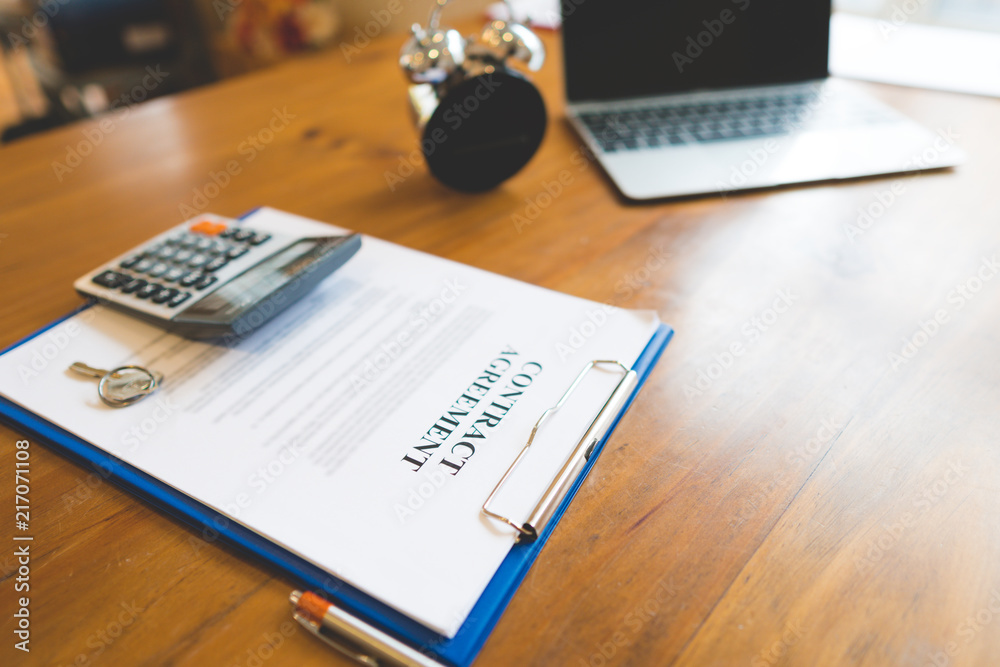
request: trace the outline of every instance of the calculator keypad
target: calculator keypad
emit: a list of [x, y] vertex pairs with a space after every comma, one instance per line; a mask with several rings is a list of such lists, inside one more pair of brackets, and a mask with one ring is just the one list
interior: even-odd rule
[[121, 288], [121, 292], [128, 294], [131, 294], [137, 291], [146, 285], [147, 281], [143, 279], [135, 278], [130, 282], [126, 285]]
[[205, 219], [192, 225], [185, 231], [175, 233], [164, 240], [134, 251], [115, 267], [100, 272], [90, 280], [95, 284], [133, 298], [147, 300], [152, 303], [174, 308], [191, 299], [194, 293], [204, 291], [219, 281], [214, 274], [273, 238], [270, 234]]

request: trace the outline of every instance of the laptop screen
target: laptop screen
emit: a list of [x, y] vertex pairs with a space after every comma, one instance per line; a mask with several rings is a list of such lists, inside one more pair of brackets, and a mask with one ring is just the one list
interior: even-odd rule
[[567, 97], [570, 101], [601, 100], [656, 95], [702, 89], [747, 86], [822, 78], [827, 77], [831, 0], [562, 0]]

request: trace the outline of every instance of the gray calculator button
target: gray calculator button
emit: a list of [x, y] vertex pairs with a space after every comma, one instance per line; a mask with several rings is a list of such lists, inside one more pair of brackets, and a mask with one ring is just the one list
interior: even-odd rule
[[107, 270], [91, 278], [93, 283], [112, 289], [115, 289], [128, 283], [130, 278], [125, 274], [111, 270]]
[[210, 286], [215, 283], [219, 279], [215, 276], [209, 275], [203, 275], [194, 285], [195, 289], [202, 290]]
[[189, 261], [188, 259], [187, 265], [192, 268], [200, 268], [212, 259], [206, 255], [200, 253], [195, 255]]
[[179, 292], [179, 290], [172, 288], [163, 288], [152, 296], [151, 300], [153, 303], [162, 304], [172, 300]]
[[173, 261], [180, 264], [186, 263], [188, 261], [193, 257], [195, 253], [191, 250], [187, 249], [182, 249], [177, 252], [173, 257]]
[[134, 283], [139, 282], [145, 283], [146, 281], [129, 275], [125, 275], [119, 286], [120, 290], [125, 293], [129, 293], [134, 290], [129, 289]]
[[245, 246], [236, 246], [231, 248], [227, 251], [226, 256], [231, 260], [236, 259], [242, 256], [247, 253], [249, 249]]
[[197, 245], [197, 244], [200, 239], [199, 237], [193, 234], [185, 234], [183, 238], [180, 242], [180, 245], [185, 248], [192, 248]]
[[174, 296], [168, 301], [168, 306], [173, 308], [183, 303], [191, 297], [191, 292], [180, 292]]
[[229, 261], [227, 257], [223, 256], [218, 256], [211, 261], [203, 267], [203, 270], [207, 272], [213, 272], [218, 270], [225, 266]]
[[163, 260], [168, 260], [172, 258], [177, 254], [178, 250], [175, 246], [168, 245], [164, 245], [156, 252], [156, 257]]
[[188, 271], [182, 268], [178, 267], [171, 267], [163, 276], [163, 280], [166, 282], [174, 282], [179, 280], [187, 275]]
[[147, 271], [154, 266], [155, 262], [151, 259], [147, 258], [143, 258], [141, 261], [134, 265], [133, 270], [139, 273], [143, 273]]
[[159, 285], [155, 283], [147, 283], [135, 292], [135, 295], [139, 298], [146, 299], [158, 293], [163, 288]]
[[180, 279], [179, 284], [184, 287], [190, 287], [194, 285], [205, 275], [201, 273], [196, 271], [197, 272], [192, 272]]
[[147, 285], [147, 281], [143, 279], [137, 278], [120, 289], [123, 293], [130, 294], [136, 292], [142, 288]]
[[162, 276], [170, 270], [170, 266], [162, 262], [158, 262], [145, 272], [149, 276], [155, 278]]

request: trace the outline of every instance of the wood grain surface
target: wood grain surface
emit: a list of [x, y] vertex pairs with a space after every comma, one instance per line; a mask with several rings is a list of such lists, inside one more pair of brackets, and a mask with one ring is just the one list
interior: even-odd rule
[[[264, 204], [329, 222], [535, 284], [618, 306], [655, 309], [678, 333], [478, 657], [477, 666], [746, 665], [1000, 665], [1000, 291], [999, 102], [993, 99], [857, 84], [930, 128], [954, 135], [970, 159], [958, 170], [637, 206], [620, 200], [564, 120], [558, 37], [546, 36], [551, 60], [537, 77], [552, 119], [540, 152], [522, 172], [491, 193], [465, 196], [440, 187], [410, 155], [418, 148], [395, 59], [402, 37], [377, 38], [348, 61], [338, 49], [0, 148], [0, 344], [8, 345], [79, 305], [70, 283], [94, 265], [183, 220], [186, 207], [233, 216]], [[2, 663], [21, 665], [347, 665], [292, 623], [286, 601], [292, 582], [194, 531], [32, 440], [31, 459], [30, 655], [15, 650], [14, 461], [18, 432], [0, 427]]]

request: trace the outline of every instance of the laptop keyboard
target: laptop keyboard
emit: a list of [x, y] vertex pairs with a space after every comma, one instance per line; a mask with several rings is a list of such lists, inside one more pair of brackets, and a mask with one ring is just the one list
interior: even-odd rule
[[579, 117], [605, 152], [612, 152], [688, 144], [782, 135], [795, 131], [808, 123], [810, 128], [830, 128], [889, 121], [892, 117], [880, 108], [839, 102], [836, 96], [820, 102], [818, 92], [794, 91], [784, 94], [683, 104], [677, 103], [597, 113], [581, 113]]

